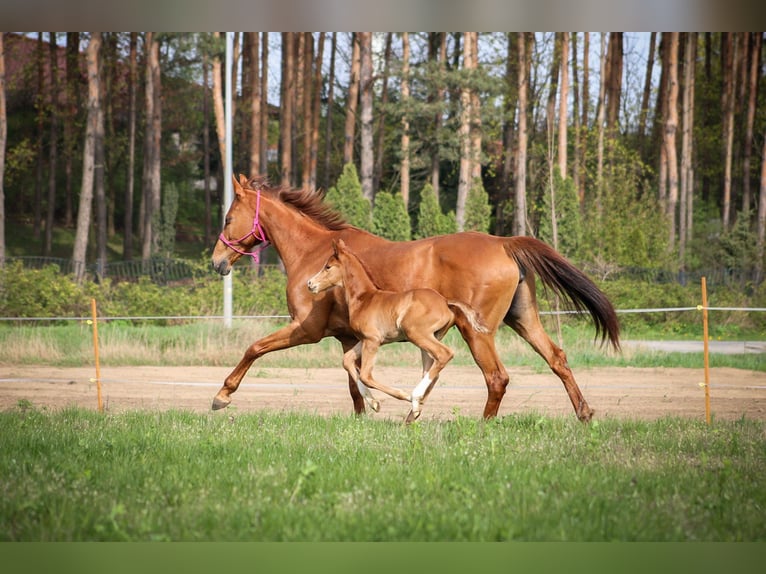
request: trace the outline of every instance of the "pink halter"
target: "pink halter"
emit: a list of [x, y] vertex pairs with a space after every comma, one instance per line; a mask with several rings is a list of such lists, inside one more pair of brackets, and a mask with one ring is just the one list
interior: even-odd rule
[[[259, 221], [261, 192], [260, 188], [257, 188], [256, 210], [251, 230], [239, 239], [231, 241], [226, 238], [221, 231], [219, 238], [227, 247], [242, 255], [251, 256], [256, 264], [259, 262], [260, 252], [267, 247], [269, 243]], [[236, 246], [251, 236], [262, 243], [256, 251], [245, 251]]]

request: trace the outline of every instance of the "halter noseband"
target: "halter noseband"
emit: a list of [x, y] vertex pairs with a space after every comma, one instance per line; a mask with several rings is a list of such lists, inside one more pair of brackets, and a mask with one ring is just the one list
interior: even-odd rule
[[[256, 190], [257, 194], [256, 209], [252, 227], [248, 233], [236, 240], [228, 240], [224, 235], [222, 231], [218, 237], [227, 247], [242, 255], [251, 256], [256, 264], [259, 262], [260, 252], [270, 244], [259, 222], [261, 191], [259, 186]], [[254, 251], [245, 251], [236, 246], [251, 236], [261, 243], [258, 249]]]

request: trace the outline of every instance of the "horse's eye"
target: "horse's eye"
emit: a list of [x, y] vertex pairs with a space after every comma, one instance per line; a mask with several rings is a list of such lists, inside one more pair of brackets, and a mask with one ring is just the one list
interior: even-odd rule
[[227, 225], [228, 226], [231, 222], [231, 218], [229, 217], [228, 216], [225, 220], [225, 225]]

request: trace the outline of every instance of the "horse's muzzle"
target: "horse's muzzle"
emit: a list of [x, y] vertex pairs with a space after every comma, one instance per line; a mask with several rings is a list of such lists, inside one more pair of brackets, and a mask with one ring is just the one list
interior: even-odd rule
[[229, 274], [231, 270], [231, 266], [227, 259], [223, 258], [218, 261], [213, 260], [211, 263], [214, 270], [221, 275], [225, 276]]

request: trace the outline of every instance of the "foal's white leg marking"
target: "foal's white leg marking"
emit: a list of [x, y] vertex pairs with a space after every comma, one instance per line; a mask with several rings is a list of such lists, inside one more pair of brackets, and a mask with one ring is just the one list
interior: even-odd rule
[[356, 381], [357, 387], [367, 403], [373, 411], [378, 412], [380, 407], [379, 401], [374, 398], [369, 388], [362, 382], [360, 378], [357, 378]]
[[426, 373], [422, 379], [415, 388], [412, 393], [412, 410], [416, 415], [420, 413], [421, 407], [421, 402], [431, 382], [430, 376]]

